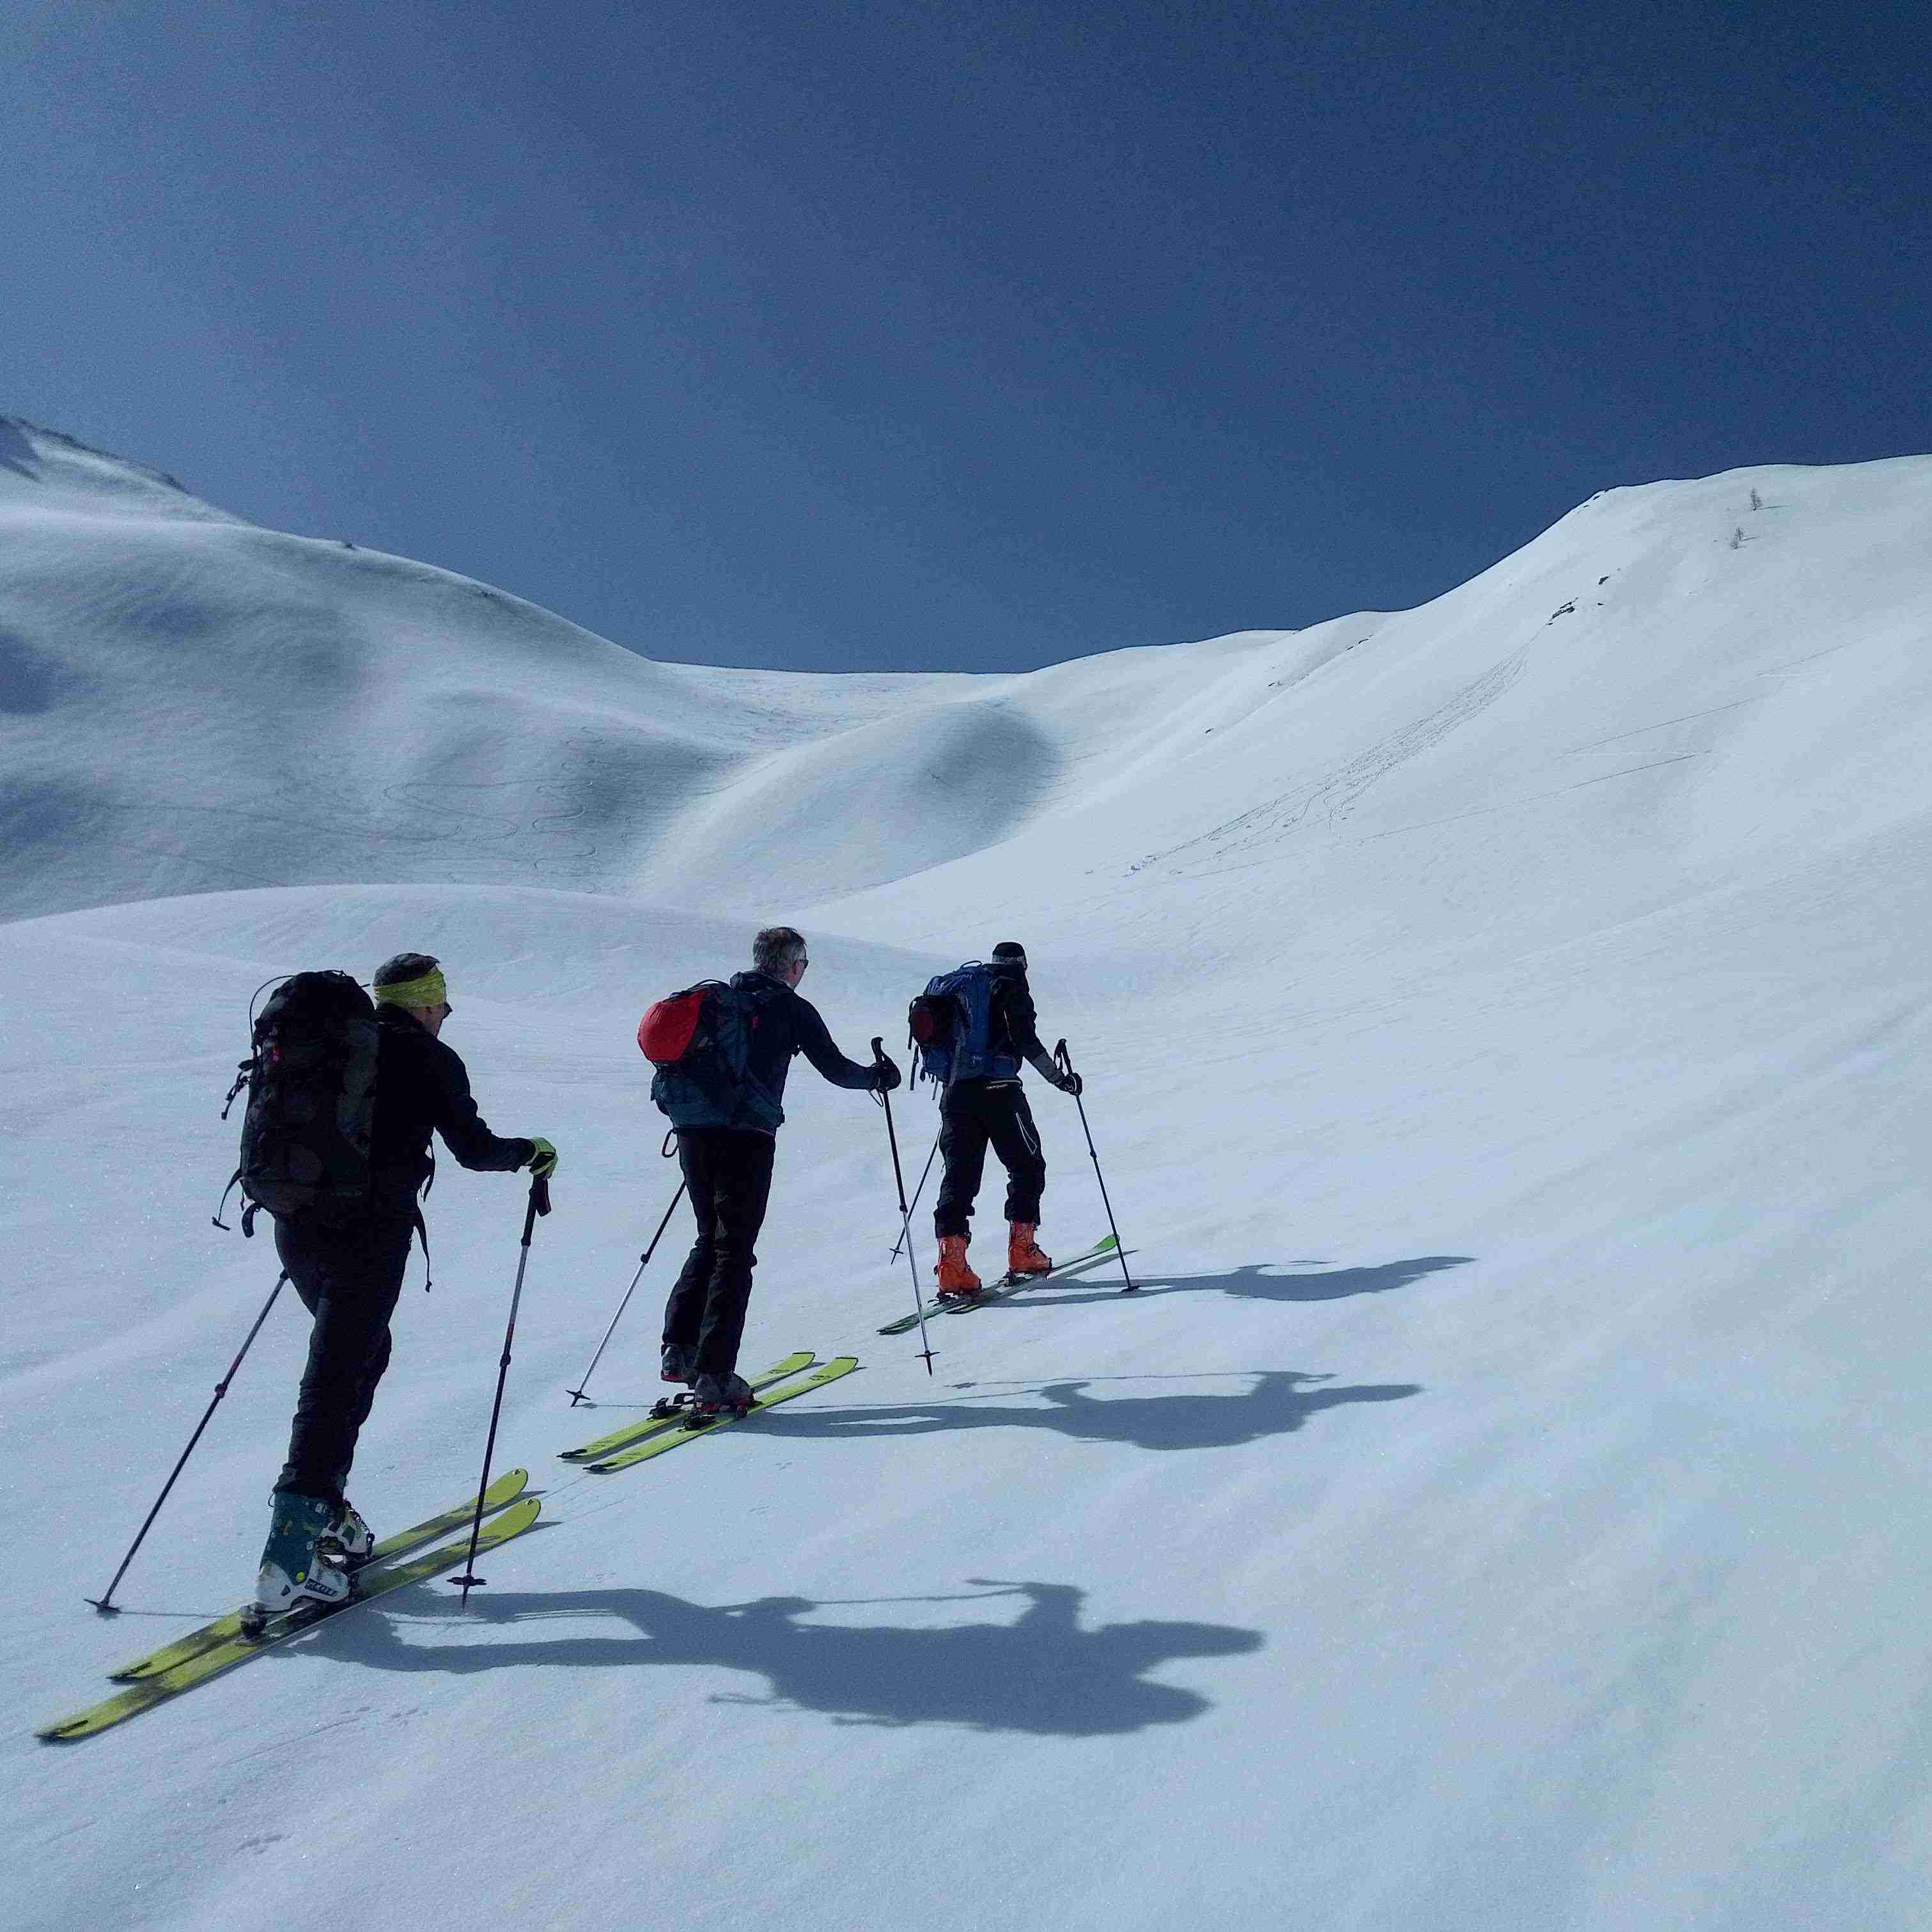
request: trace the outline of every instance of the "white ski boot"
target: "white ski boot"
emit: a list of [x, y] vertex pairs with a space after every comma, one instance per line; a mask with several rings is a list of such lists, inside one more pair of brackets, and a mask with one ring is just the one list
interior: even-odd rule
[[334, 1513], [326, 1498], [278, 1490], [272, 1498], [272, 1526], [259, 1571], [254, 1600], [242, 1612], [244, 1634], [258, 1635], [269, 1618], [308, 1604], [333, 1606], [346, 1601], [354, 1592], [350, 1575], [326, 1560], [320, 1544]]

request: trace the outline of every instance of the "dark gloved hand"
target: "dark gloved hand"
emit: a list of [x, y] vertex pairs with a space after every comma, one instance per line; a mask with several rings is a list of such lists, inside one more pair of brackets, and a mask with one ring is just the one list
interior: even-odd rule
[[1084, 1083], [1081, 1076], [1068, 1068], [1060, 1074], [1055, 1083], [1061, 1092], [1078, 1098], [1084, 1091]]
[[890, 1058], [881, 1053], [874, 1066], [872, 1090], [880, 1093], [889, 1092], [899, 1087], [903, 1081], [901, 1071]]
[[532, 1154], [527, 1164], [532, 1177], [538, 1180], [548, 1180], [556, 1171], [559, 1157], [556, 1147], [548, 1139], [540, 1136], [532, 1137]]

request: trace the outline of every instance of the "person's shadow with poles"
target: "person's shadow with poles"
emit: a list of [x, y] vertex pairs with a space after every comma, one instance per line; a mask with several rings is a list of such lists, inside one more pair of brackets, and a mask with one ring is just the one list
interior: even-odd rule
[[[1150, 1679], [1148, 1673], [1181, 1660], [1249, 1654], [1264, 1645], [1261, 1631], [1224, 1624], [1150, 1618], [1083, 1628], [1084, 1590], [1065, 1583], [970, 1578], [971, 1595], [851, 1601], [975, 1602], [1018, 1595], [1026, 1604], [1018, 1618], [932, 1627], [807, 1622], [813, 1612], [837, 1604], [784, 1595], [712, 1607], [650, 1589], [620, 1588], [550, 1593], [484, 1591], [472, 1599], [466, 1628], [487, 1625], [489, 1639], [446, 1644], [421, 1640], [423, 1624], [380, 1614], [325, 1627], [305, 1646], [378, 1668], [459, 1674], [514, 1667], [583, 1669], [657, 1665], [729, 1668], [764, 1677], [770, 1688], [762, 1694], [729, 1695], [718, 1701], [820, 1712], [838, 1723], [896, 1726], [924, 1724], [1073, 1737], [1114, 1736], [1196, 1718], [1212, 1707], [1200, 1693]], [[554, 1634], [586, 1618], [620, 1619], [633, 1626], [633, 1636]]]
[[[1136, 1293], [1149, 1298], [1172, 1293], [1217, 1292], [1244, 1299], [1294, 1304], [1312, 1304], [1399, 1291], [1440, 1271], [1469, 1264], [1474, 1258], [1463, 1256], [1426, 1256], [1377, 1265], [1292, 1272], [1279, 1264], [1248, 1264], [1230, 1271], [1195, 1274], [1150, 1273], [1136, 1278]], [[1063, 1288], [1049, 1278], [1028, 1290], [994, 1300], [974, 1316], [1107, 1300], [1122, 1295], [1120, 1282], [1096, 1270], [1068, 1281]]]
[[[1043, 1428], [1079, 1441], [1166, 1450], [1232, 1447], [1300, 1430], [1318, 1413], [1345, 1405], [1394, 1402], [1418, 1395], [1423, 1385], [1403, 1383], [1327, 1386], [1334, 1378], [1318, 1373], [1277, 1370], [1234, 1372], [1196, 1377], [1180, 1376], [1087, 1378], [980, 1394], [970, 1384], [914, 1402], [774, 1412], [759, 1418], [760, 1433], [806, 1438], [907, 1436], [983, 1428]], [[1088, 1391], [1111, 1383], [1237, 1379], [1250, 1385], [1240, 1393], [1199, 1391], [1096, 1396]]]

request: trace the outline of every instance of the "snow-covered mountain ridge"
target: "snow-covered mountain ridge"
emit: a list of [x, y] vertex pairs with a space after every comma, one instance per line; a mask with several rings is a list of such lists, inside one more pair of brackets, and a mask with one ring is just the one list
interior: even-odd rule
[[[1012, 678], [789, 677], [652, 662], [446, 572], [165, 506], [172, 486], [17, 428], [0, 445], [0, 785], [11, 858], [0, 946], [0, 1222], [10, 1262], [0, 1420], [11, 1574], [0, 1631], [18, 1722], [0, 1742], [0, 1796], [38, 1884], [9, 1905], [10, 1924], [259, 1927], [318, 1872], [346, 1913], [473, 1894], [492, 1924], [596, 1929], [662, 1908], [690, 1923], [971, 1932], [1020, 1916], [1076, 1932], [1292, 1916], [1337, 1932], [1918, 1928], [1931, 1871], [1932, 1567], [1919, 1554], [1927, 1056], [1932, 1049], [1932, 460], [1733, 474], [1608, 492], [1424, 609], [1091, 658]], [[543, 1528], [496, 1557], [470, 1609], [404, 1592], [84, 1748], [40, 1747], [27, 1728], [98, 1695], [101, 1672], [233, 1600], [250, 1575], [306, 1328], [285, 1308], [265, 1328], [106, 1623], [87, 1612], [268, 1289], [273, 1256], [206, 1226], [234, 1150], [218, 1111], [261, 980], [298, 964], [371, 965], [406, 944], [449, 962], [459, 1047], [493, 1125], [554, 1137], [565, 1165], [532, 1254], [499, 1449], [544, 1490]], [[856, 1352], [862, 1373], [718, 1440], [608, 1480], [553, 1460], [648, 1398], [674, 1226], [580, 1409], [567, 1402], [674, 1187], [632, 1034], [645, 999], [734, 964], [768, 916], [811, 934], [810, 994], [848, 1051], [887, 1036], [927, 972], [1021, 937], [1048, 1037], [1067, 1035], [1142, 1294], [1094, 1279], [937, 1324], [938, 1375], [877, 1329], [908, 1297], [882, 1120], [865, 1102], [795, 1073], [746, 1352]], [[412, 1273], [354, 1493], [382, 1526], [472, 1484], [502, 1339], [521, 1195], [446, 1162], [429, 1202], [436, 1288]], [[1077, 1115], [1040, 1092], [1049, 1248], [1105, 1225]], [[933, 1132], [929, 1101], [898, 1096], [910, 1186]], [[1000, 1232], [990, 1181], [976, 1252]]]
[[[1882, 772], [1913, 718], [1834, 652], [1906, 649], [1928, 616], [1923, 541], [1932, 474], [1919, 458], [1838, 471], [1772, 470], [1604, 494], [1468, 584], [1418, 611], [1089, 658], [1021, 676], [842, 676], [724, 671], [650, 662], [470, 579], [338, 543], [284, 536], [221, 518], [176, 490], [16, 425], [0, 478], [0, 725], [13, 915], [187, 892], [356, 880], [466, 880], [630, 893], [700, 907], [822, 903], [1003, 848], [1045, 820], [1093, 813], [1126, 862], [1190, 870], [1247, 863], [1342, 820], [1395, 832], [1386, 800], [1426, 821], [1440, 809], [1500, 811], [1702, 752], [1706, 737], [1773, 718], [1796, 687], [1872, 707], [1845, 722]], [[1763, 774], [1781, 821], [1838, 771], [1807, 759], [1802, 770]], [[1862, 766], [1852, 796], [1820, 796], [1820, 812], [1882, 819], [1890, 788]], [[1689, 675], [1697, 719], [1658, 712], [1655, 686]], [[1538, 717], [1574, 706], [1589, 743], [1547, 742]]]

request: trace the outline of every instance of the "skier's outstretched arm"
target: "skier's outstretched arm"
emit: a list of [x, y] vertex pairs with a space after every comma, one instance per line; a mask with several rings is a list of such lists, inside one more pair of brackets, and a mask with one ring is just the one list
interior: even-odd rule
[[454, 1052], [448, 1052], [431, 1073], [435, 1088], [434, 1124], [445, 1143], [460, 1165], [473, 1171], [501, 1172], [519, 1169], [538, 1156], [537, 1144], [532, 1138], [499, 1137], [484, 1122], [471, 1091], [466, 1070]]
[[1022, 1055], [1045, 1081], [1062, 1091], [1075, 1094], [1080, 1090], [1078, 1076], [1063, 1072], [1038, 1036], [1036, 1012], [1028, 989], [1022, 984], [1016, 984], [1007, 992], [1006, 1010], [1010, 1032]]
[[[860, 1064], [847, 1058], [836, 1046], [820, 1014], [809, 1002], [800, 999], [797, 1033], [799, 1048], [821, 1076], [833, 1084], [853, 1090], [872, 1090], [880, 1086], [879, 1065]], [[898, 1070], [887, 1059], [882, 1064], [891, 1070], [892, 1078], [884, 1084], [893, 1087], [900, 1084]]]

